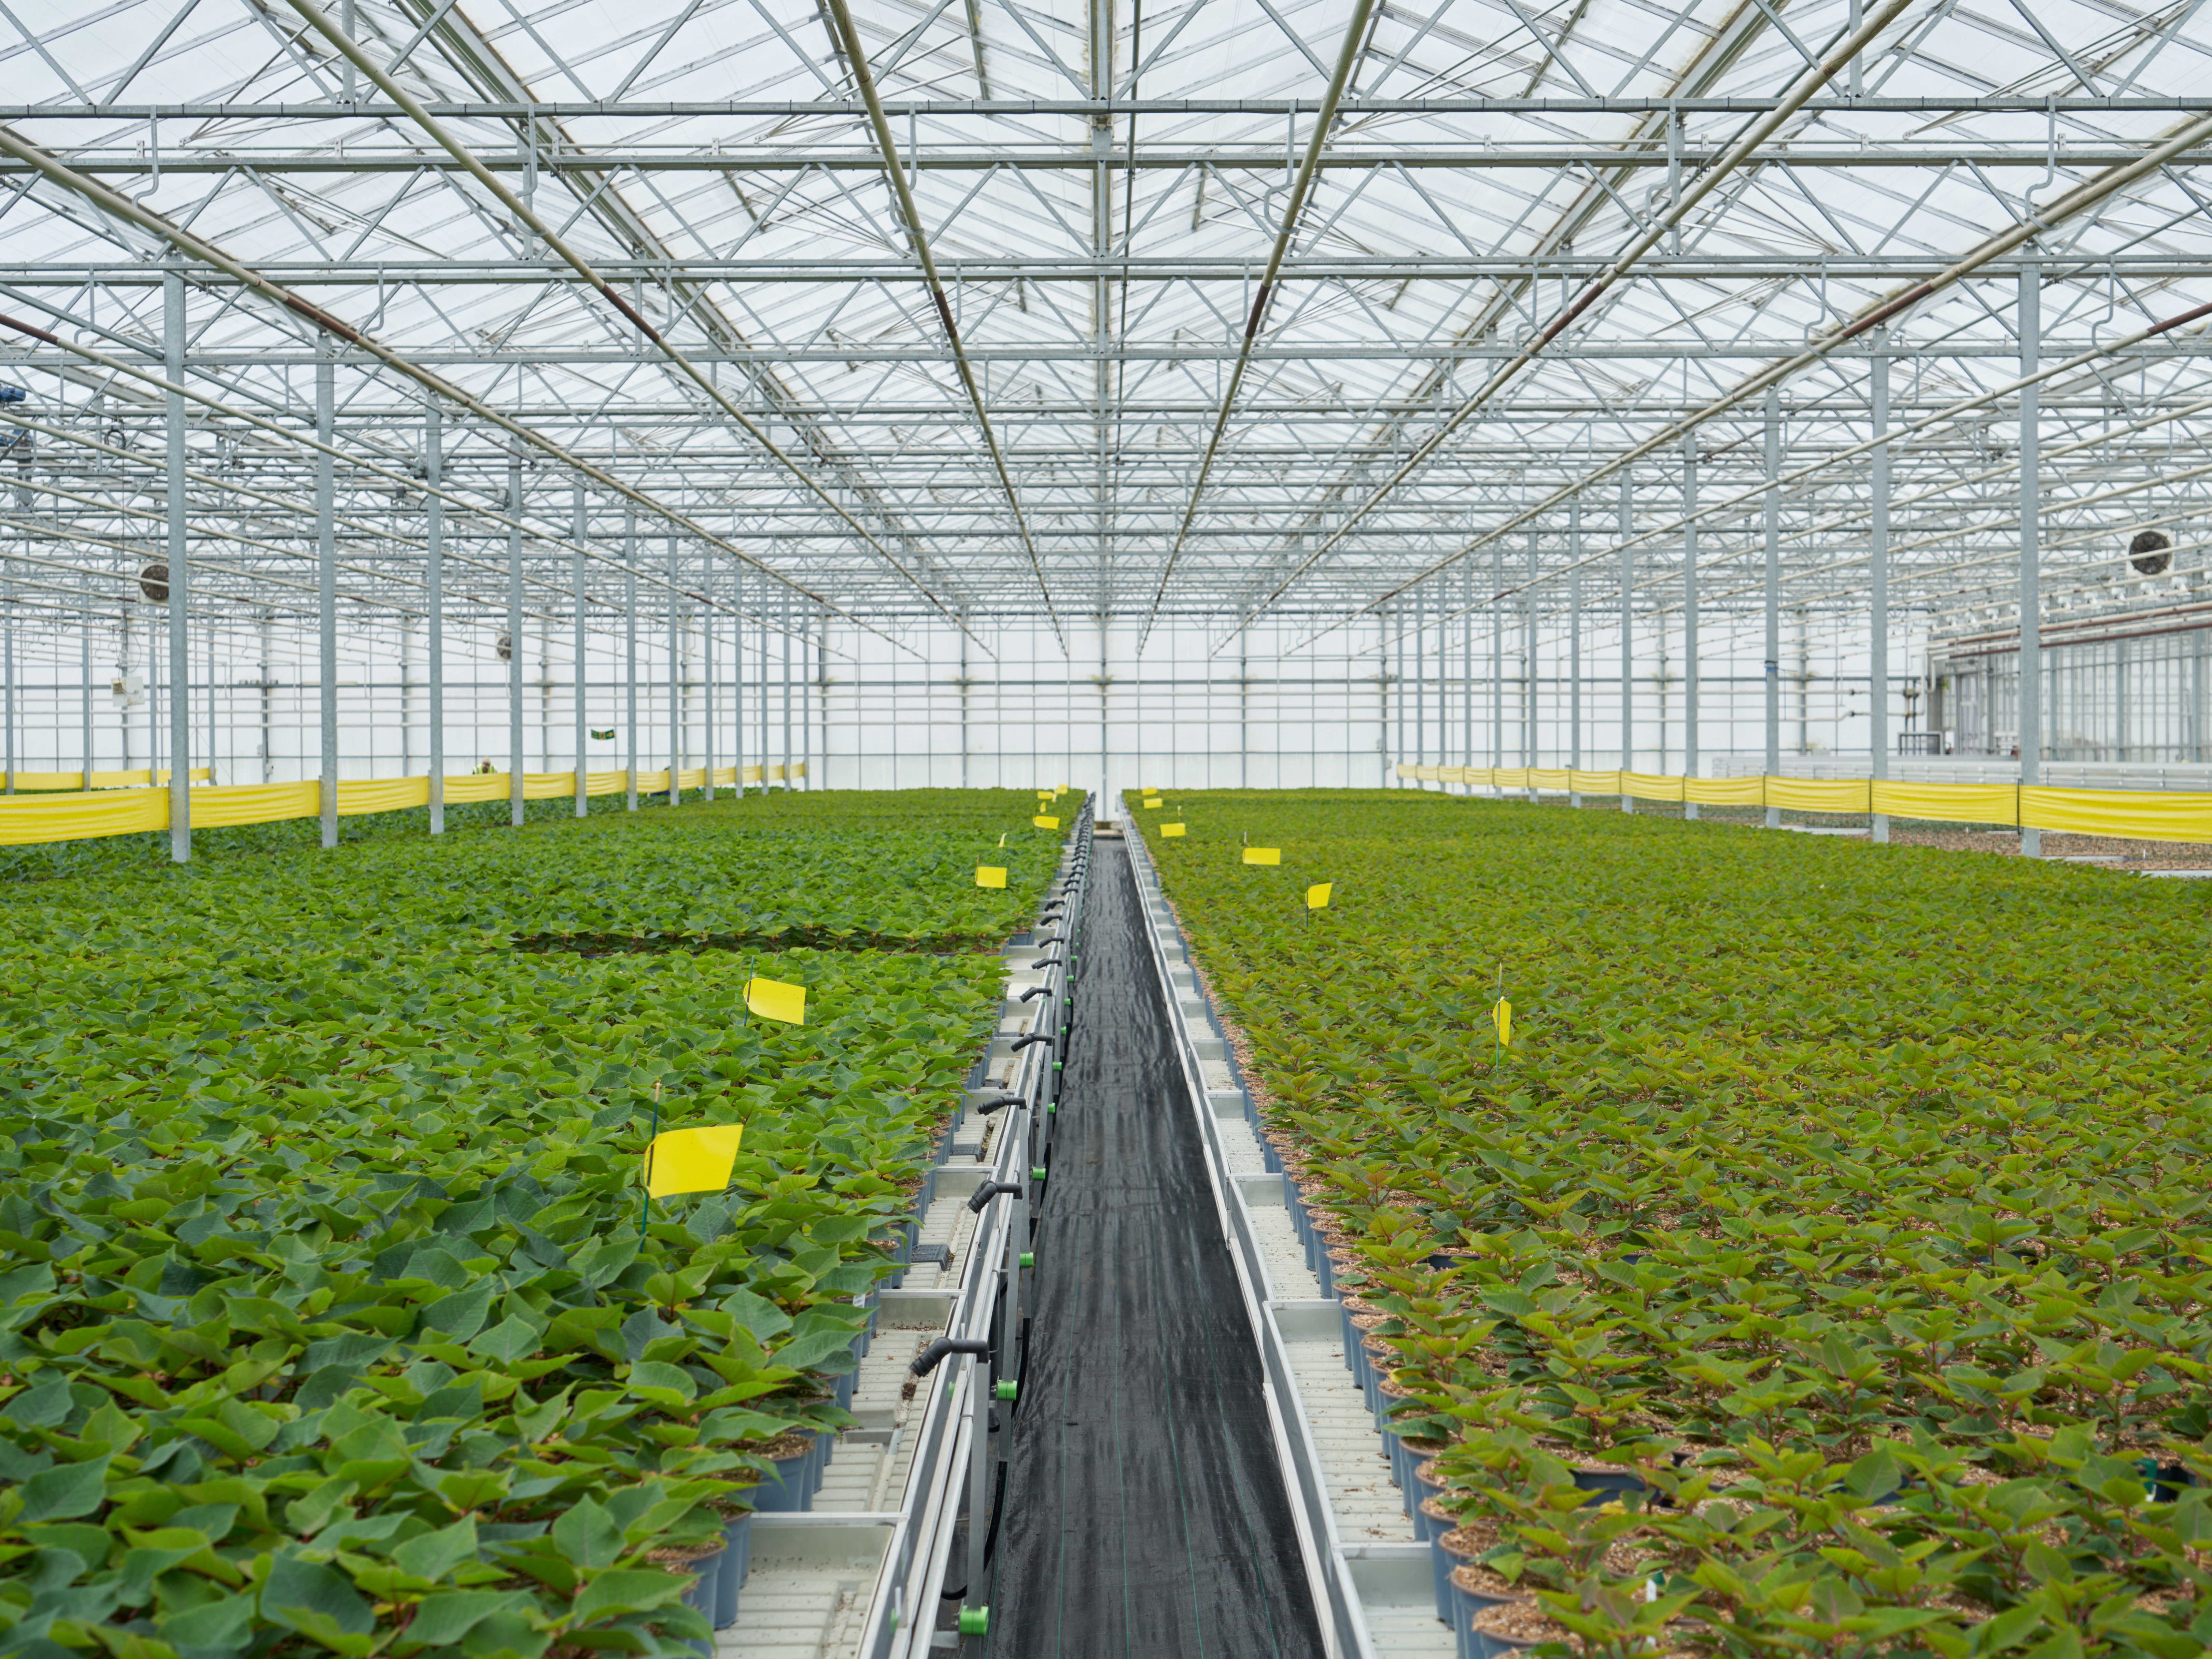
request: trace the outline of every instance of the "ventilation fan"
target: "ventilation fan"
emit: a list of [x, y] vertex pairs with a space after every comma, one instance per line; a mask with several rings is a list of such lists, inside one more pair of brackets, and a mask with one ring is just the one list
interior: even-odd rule
[[147, 601], [157, 604], [165, 604], [169, 597], [169, 570], [166, 562], [154, 562], [143, 566], [138, 574], [138, 586]]
[[510, 635], [505, 631], [497, 635], [495, 647], [497, 657], [503, 661], [513, 660], [513, 641]]
[[2168, 537], [2157, 530], [2147, 530], [2139, 533], [2131, 540], [2128, 550], [2130, 563], [2136, 571], [2146, 576], [2155, 576], [2166, 571], [2172, 562], [2172, 544]]

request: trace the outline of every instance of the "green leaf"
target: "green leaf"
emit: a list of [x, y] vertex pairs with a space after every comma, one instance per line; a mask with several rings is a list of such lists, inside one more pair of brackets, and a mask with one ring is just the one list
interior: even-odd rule
[[106, 1480], [112, 1457], [104, 1455], [82, 1462], [61, 1465], [30, 1477], [21, 1486], [22, 1508], [17, 1518], [19, 1525], [87, 1516], [99, 1510], [104, 1501]]

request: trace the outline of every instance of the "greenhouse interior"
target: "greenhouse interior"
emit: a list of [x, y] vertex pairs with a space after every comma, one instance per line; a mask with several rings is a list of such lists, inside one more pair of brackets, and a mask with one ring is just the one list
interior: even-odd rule
[[0, 0], [0, 1654], [30, 1659], [2187, 1659], [2212, 1650], [2212, 13], [2191, 0]]

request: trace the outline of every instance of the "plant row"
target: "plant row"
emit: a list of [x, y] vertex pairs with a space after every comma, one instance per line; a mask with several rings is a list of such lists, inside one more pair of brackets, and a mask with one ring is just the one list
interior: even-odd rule
[[[1191, 797], [1187, 837], [1152, 847], [1201, 966], [1242, 1030], [1267, 1120], [1380, 1367], [1390, 1429], [1431, 1465], [1432, 1491], [1501, 1595], [1530, 1595], [1589, 1651], [1858, 1652], [2199, 1654], [2212, 1639], [2212, 1066], [2196, 1036], [2211, 1008], [2191, 965], [2212, 934], [2193, 890], [2027, 861], [1814, 842], [1734, 828], [1392, 794]], [[1514, 1004], [1514, 1046], [1498, 1060], [1488, 1010], [1502, 990]], [[1280, 870], [1239, 864], [1245, 837], [1283, 848]], [[1334, 908], [1307, 921], [1297, 893], [1330, 879]]]
[[[610, 955], [517, 951], [508, 932], [571, 915], [580, 890], [626, 936], [685, 933], [765, 887], [793, 924], [973, 933], [1032, 910], [1054, 853], [1041, 838], [1009, 837], [1010, 890], [977, 895], [971, 873], [984, 823], [1024, 823], [1018, 796], [975, 814], [894, 797], [859, 802], [846, 835], [834, 800], [761, 823], [757, 804], [403, 848], [382, 845], [202, 865], [128, 884], [57, 881], [10, 892], [0, 984], [14, 1030], [0, 1108], [0, 1613], [12, 1651], [106, 1650], [154, 1659], [234, 1653], [676, 1652], [706, 1632], [657, 1556], [718, 1535], [789, 1439], [848, 1422], [834, 1396], [944, 1124], [1001, 1007], [1002, 968], [983, 954], [743, 950]], [[730, 1188], [641, 1209], [641, 1153], [653, 1121], [746, 1126]], [[807, 987], [805, 1026], [750, 1018], [741, 988], [754, 972]], [[914, 872], [942, 866], [969, 878], [920, 888]]]

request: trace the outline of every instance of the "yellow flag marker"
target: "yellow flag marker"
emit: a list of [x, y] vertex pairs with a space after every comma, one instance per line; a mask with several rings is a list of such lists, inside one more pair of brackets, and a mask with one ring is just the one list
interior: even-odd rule
[[1006, 870], [1003, 867], [978, 866], [975, 872], [975, 884], [978, 888], [1004, 890], [1006, 886]]
[[1501, 997], [1494, 1006], [1492, 1013], [1500, 1047], [1509, 1047], [1511, 1040], [1512, 1007], [1510, 1001]]
[[746, 986], [747, 1009], [763, 1018], [804, 1025], [806, 995], [805, 987], [756, 977], [748, 980]]
[[1279, 848], [1247, 847], [1242, 849], [1242, 862], [1246, 865], [1279, 866], [1280, 861]]
[[1163, 838], [1178, 838], [1184, 837], [1186, 833], [1186, 824], [1181, 823], [1159, 825], [1159, 833]]
[[1329, 905], [1333, 884], [1324, 883], [1310, 885], [1306, 891], [1306, 906], [1310, 910], [1326, 908]]
[[744, 1126], [725, 1125], [676, 1129], [656, 1135], [645, 1152], [646, 1186], [649, 1198], [725, 1189], [729, 1183]]
[[1160, 809], [1164, 804], [1160, 798], [1154, 796], [1142, 799], [1142, 808], [1148, 810]]
[[1060, 827], [1060, 820], [1058, 817], [1050, 815], [1039, 815], [1032, 817], [1032, 824], [1036, 828], [1048, 830], [1057, 830]]

